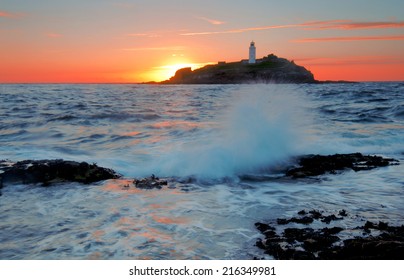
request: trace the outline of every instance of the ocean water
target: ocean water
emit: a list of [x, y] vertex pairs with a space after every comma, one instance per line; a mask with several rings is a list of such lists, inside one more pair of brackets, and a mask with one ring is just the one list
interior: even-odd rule
[[[404, 164], [358, 172], [348, 171], [333, 175], [323, 175], [316, 179], [295, 180], [282, 178], [279, 171], [294, 163], [295, 156], [310, 154], [327, 154], [360, 152], [404, 160], [404, 83], [360, 83], [354, 84], [280, 85], [75, 85], [0, 85], [0, 158], [15, 161], [27, 159], [53, 159], [60, 158], [93, 163], [113, 169], [121, 174], [124, 178], [87, 185], [64, 183], [45, 188], [39, 185], [5, 185], [0, 196], [0, 259], [248, 259], [266, 257], [254, 244], [261, 235], [254, 227], [254, 222], [273, 221], [280, 217], [290, 217], [303, 209], [318, 209], [330, 214], [345, 208], [349, 217], [334, 224], [351, 229], [366, 220], [387, 221], [394, 226], [404, 224]], [[123, 187], [132, 181], [151, 174], [168, 179], [169, 185], [160, 190], [144, 190]]]

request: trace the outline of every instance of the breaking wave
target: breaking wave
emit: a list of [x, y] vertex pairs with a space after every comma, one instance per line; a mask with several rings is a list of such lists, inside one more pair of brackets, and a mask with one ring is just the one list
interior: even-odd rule
[[304, 129], [310, 118], [304, 107], [305, 102], [299, 89], [295, 86], [265, 85], [250, 85], [239, 89], [232, 97], [231, 105], [222, 112], [218, 112], [216, 128], [202, 135], [197, 139], [177, 145], [165, 154], [161, 155], [146, 166], [145, 174], [155, 173], [164, 176], [190, 176], [214, 178], [230, 177], [241, 174], [260, 171], [285, 160], [296, 153], [299, 148], [305, 143], [306, 137]]

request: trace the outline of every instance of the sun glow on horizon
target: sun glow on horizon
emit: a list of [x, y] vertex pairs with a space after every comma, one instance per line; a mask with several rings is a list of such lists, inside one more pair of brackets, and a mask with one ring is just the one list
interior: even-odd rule
[[151, 70], [144, 75], [150, 81], [154, 81], [159, 82], [167, 80], [174, 76], [176, 72], [180, 69], [189, 67], [193, 70], [197, 69], [209, 64], [214, 64], [213, 62], [201, 63], [182, 62], [180, 63], [168, 64], [166, 65], [153, 67], [152, 70]]
[[270, 1], [183, 1], [180, 8], [169, 1], [143, 1], [139, 5], [131, 3], [136, 1], [83, 1], [53, 1], [37, 0], [34, 5], [29, 3], [34, 1], [2, 1], [0, 6], [0, 62], [0, 83], [146, 83], [152, 81], [158, 82], [170, 79], [180, 68], [189, 67], [193, 70], [220, 61], [239, 61], [248, 58], [248, 48], [252, 39], [256, 42], [257, 58], [273, 53], [279, 57], [291, 60], [311, 71], [317, 80], [380, 81], [404, 81], [404, 18], [400, 11], [404, 10], [404, 0], [376, 1], [364, 9], [360, 1], [349, 1], [349, 9], [337, 1], [331, 1], [326, 5], [320, 5], [315, 1], [279, 1], [275, 4]]

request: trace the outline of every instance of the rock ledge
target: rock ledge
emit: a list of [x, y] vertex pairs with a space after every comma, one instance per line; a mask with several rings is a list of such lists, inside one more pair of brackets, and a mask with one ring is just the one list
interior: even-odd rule
[[57, 159], [55, 160], [26, 160], [14, 163], [6, 161], [0, 161], [0, 189], [4, 184], [11, 183], [36, 184], [37, 183], [47, 186], [53, 183], [64, 182], [78, 182], [86, 184], [109, 179], [116, 179], [121, 176], [111, 169], [100, 167], [95, 164], [89, 164], [85, 162], [66, 161], [61, 159]]

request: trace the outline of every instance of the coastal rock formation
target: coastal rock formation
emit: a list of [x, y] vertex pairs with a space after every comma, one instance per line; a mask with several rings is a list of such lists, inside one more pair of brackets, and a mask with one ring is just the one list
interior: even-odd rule
[[140, 179], [135, 179], [133, 182], [136, 188], [143, 189], [152, 189], [157, 188], [155, 189], [160, 189], [164, 186], [169, 184], [168, 183], [166, 180], [162, 180], [157, 177], [153, 174], [152, 176], [146, 178]]
[[95, 164], [89, 164], [85, 162], [66, 161], [64, 160], [59, 159], [55, 160], [27, 160], [14, 163], [6, 161], [0, 161], [0, 187], [7, 183], [21, 183], [25, 184], [40, 183], [46, 187], [52, 183], [65, 182], [78, 182], [87, 184], [103, 180], [119, 178], [120, 176], [111, 169], [100, 167]]
[[190, 67], [178, 70], [175, 75], [168, 80], [160, 83], [165, 84], [231, 84], [254, 83], [315, 83], [316, 81], [312, 73], [303, 67], [295, 64], [294, 62], [271, 54], [261, 59], [258, 59], [256, 63], [250, 64], [246, 61], [226, 63], [222, 62], [215, 65], [207, 65], [201, 68], [192, 71]]
[[[340, 227], [329, 227], [321, 228], [307, 227], [303, 228], [299, 227], [293, 227], [285, 228], [279, 235], [275, 224], [268, 224], [259, 222], [255, 224], [256, 228], [266, 237], [257, 240], [256, 246], [276, 259], [321, 259], [336, 260], [371, 259], [404, 260], [404, 225], [398, 227], [390, 226], [384, 222], [374, 223], [367, 221], [363, 226], [352, 229], [344, 229]], [[343, 219], [347, 217], [347, 213], [344, 209], [335, 214], [324, 216], [321, 211], [315, 210], [308, 211], [302, 210], [298, 214], [303, 217], [295, 217], [287, 220], [293, 223], [299, 223], [302, 219], [306, 221], [311, 220], [318, 220], [324, 223], [329, 223], [328, 217], [332, 216], [339, 220]], [[345, 232], [353, 232], [355, 231], [362, 232], [360, 236], [353, 236], [344, 240], [338, 234]], [[278, 226], [283, 224], [281, 221], [286, 219], [277, 219]]]
[[323, 156], [324, 155], [310, 155], [304, 156], [299, 159], [299, 166], [294, 168], [289, 169], [286, 173], [286, 175], [294, 178], [301, 178], [321, 175], [328, 172], [332, 174], [345, 169], [350, 169], [355, 171], [368, 170], [379, 167], [382, 167], [390, 165], [399, 164], [397, 160], [378, 156], [363, 155], [360, 153], [353, 153], [351, 154], [339, 154]]

